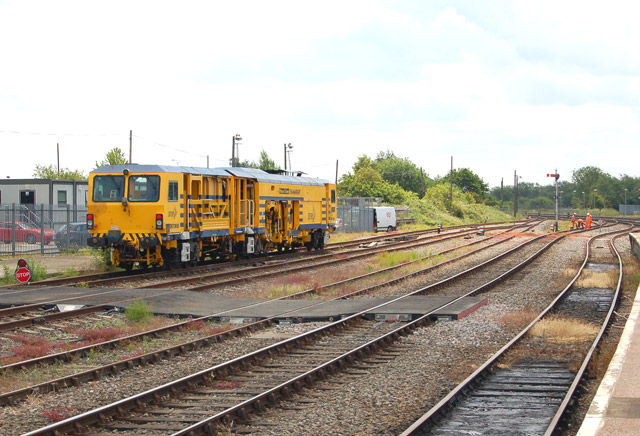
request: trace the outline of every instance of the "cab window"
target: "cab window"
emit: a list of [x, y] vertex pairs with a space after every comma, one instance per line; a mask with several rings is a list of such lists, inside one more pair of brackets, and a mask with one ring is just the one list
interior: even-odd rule
[[124, 176], [104, 175], [106, 176], [95, 176], [93, 182], [93, 188], [92, 197], [94, 202], [120, 202], [124, 196], [124, 187], [125, 183]]
[[168, 201], [178, 201], [178, 182], [176, 181], [169, 181], [168, 192]]
[[157, 202], [159, 199], [159, 195], [160, 177], [152, 175], [136, 175], [129, 177], [128, 188], [128, 200], [131, 202]]

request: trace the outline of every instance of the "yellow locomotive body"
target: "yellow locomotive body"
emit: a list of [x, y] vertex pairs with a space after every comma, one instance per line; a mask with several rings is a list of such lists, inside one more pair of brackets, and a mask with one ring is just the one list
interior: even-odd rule
[[133, 164], [100, 167], [89, 175], [89, 194], [87, 221], [92, 236], [87, 243], [91, 246], [110, 250], [113, 263], [129, 270], [137, 262], [141, 267], [193, 263], [210, 258], [236, 258], [277, 250], [286, 250], [305, 245], [309, 250], [322, 248], [336, 220], [335, 204], [336, 200], [335, 185], [325, 180], [276, 174], [249, 168], [201, 168]]

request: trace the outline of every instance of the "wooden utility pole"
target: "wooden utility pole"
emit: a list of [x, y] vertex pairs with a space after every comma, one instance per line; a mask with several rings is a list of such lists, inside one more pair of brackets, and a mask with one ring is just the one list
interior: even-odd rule
[[514, 170], [514, 217], [516, 217], [518, 209], [518, 185], [517, 172], [518, 171]]
[[453, 194], [453, 156], [451, 156], [451, 162], [450, 181], [450, 202], [452, 202]]
[[130, 135], [129, 139], [130, 145], [129, 162], [130, 165], [132, 162], [132, 130], [130, 130]]
[[58, 176], [60, 173], [60, 158], [59, 143], [57, 143], [57, 170]]

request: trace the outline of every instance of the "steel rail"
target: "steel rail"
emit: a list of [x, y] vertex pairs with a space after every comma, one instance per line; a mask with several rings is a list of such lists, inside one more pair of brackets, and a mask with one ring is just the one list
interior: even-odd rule
[[[432, 244], [466, 235], [474, 231], [463, 231], [454, 235], [432, 236], [427, 240], [423, 240], [417, 243], [408, 244], [404, 241], [391, 245], [397, 248], [390, 248], [386, 247], [367, 251], [366, 253], [359, 253], [348, 258], [335, 259], [333, 254], [320, 255], [331, 259], [320, 264], [316, 264], [294, 268], [288, 268], [287, 273], [304, 270], [311, 268], [321, 267], [365, 257], [376, 254], [382, 251], [397, 251]], [[0, 332], [34, 324], [40, 324], [55, 320], [71, 318], [105, 310], [109, 310], [110, 306], [91, 306], [64, 312], [64, 316], [58, 313], [18, 320], [0, 324]], [[242, 282], [255, 276], [244, 276], [216, 282], [215, 286], [219, 286]], [[57, 303], [39, 303], [35, 305], [28, 305], [5, 309], [7, 313], [20, 313], [20, 307], [39, 307], [49, 305], [53, 305]], [[217, 273], [207, 277], [211, 278], [231, 276], [236, 276], [247, 270]], [[250, 271], [276, 269], [281, 267], [281, 264], [253, 267]], [[196, 291], [202, 291], [210, 289], [212, 284], [189, 287], [187, 290]], [[200, 280], [200, 278], [191, 278], [168, 282], [173, 285]], [[136, 289], [165, 287], [169, 283], [162, 283], [139, 287]], [[260, 274], [260, 278], [281, 274], [281, 269], [273, 272]], [[311, 259], [307, 258], [290, 261], [289, 263], [306, 263], [317, 259]], [[133, 300], [133, 297], [115, 301], [115, 304]], [[73, 297], [57, 301], [72, 301], [82, 297]], [[106, 291], [106, 293], [116, 293], [122, 290]], [[174, 292], [172, 289], [167, 292]]]
[[[476, 294], [494, 286], [509, 276], [515, 273], [529, 264], [562, 238], [554, 238], [534, 254], [506, 272], [477, 288], [447, 303], [443, 304], [426, 314], [391, 332], [385, 334], [348, 352], [273, 388], [203, 420], [180, 431], [173, 433], [172, 436], [194, 436], [202, 434], [214, 434], [217, 424], [227, 424], [235, 419], [245, 420], [249, 411], [261, 409], [264, 401], [268, 399], [274, 403], [274, 397], [288, 397], [291, 390], [300, 391], [304, 385], [308, 386], [316, 379], [324, 379], [324, 373], [329, 372], [333, 373], [344, 368], [354, 361], [368, 356], [376, 349], [383, 348], [419, 327], [428, 324], [430, 320], [430, 315], [464, 298]], [[437, 283], [411, 293], [344, 319], [346, 320], [361, 316], [373, 310], [403, 299], [411, 295], [416, 295], [441, 284]], [[522, 245], [527, 245], [533, 241], [547, 237], [544, 235]]]
[[[321, 268], [345, 262], [353, 261], [373, 256], [385, 252], [391, 252], [408, 250], [435, 244], [469, 235], [475, 232], [475, 230], [470, 231], [462, 231], [454, 235], [434, 236], [409, 243], [405, 241], [386, 245], [382, 247], [370, 248], [364, 252], [360, 251], [346, 254], [347, 257], [339, 257], [340, 254], [323, 255], [322, 257], [327, 256], [326, 260], [316, 263], [311, 263], [319, 259], [300, 259], [305, 262], [292, 261], [287, 265], [267, 265], [255, 268], [250, 271], [252, 273], [259, 272], [259, 275], [247, 275], [209, 283], [187, 287], [186, 289], [192, 291], [206, 291], [216, 287], [240, 283], [258, 277], [263, 278], [275, 276], [282, 274], [282, 267], [285, 267], [287, 273], [303, 271], [314, 268]], [[140, 288], [152, 288], [163, 287], [169, 285], [183, 284], [201, 280], [214, 280], [222, 276], [217, 275], [214, 277], [202, 277], [174, 282], [148, 285]], [[231, 272], [229, 273], [223, 273], [222, 277], [237, 276], [238, 272]], [[291, 266], [295, 263], [310, 263], [309, 265]]]
[[[29, 288], [21, 287], [17, 284], [0, 286], [0, 290], [14, 291], [9, 293], [18, 293], [27, 292], [45, 286], [56, 286], [83, 283], [90, 283], [99, 281], [103, 284], [113, 283], [131, 277], [142, 278], [155, 276], [159, 274], [169, 274], [183, 275], [191, 271], [218, 269], [226, 267], [230, 265], [235, 266], [271, 258], [279, 258], [299, 255], [307, 250], [302, 247], [300, 253], [282, 252], [271, 252], [264, 256], [259, 256], [248, 259], [236, 260], [229, 262], [209, 261], [202, 265], [183, 270], [161, 270], [157, 269], [151, 270], [139, 269], [129, 272], [125, 271], [103, 272], [87, 274], [71, 277], [52, 278], [30, 283]], [[325, 250], [336, 250], [377, 240], [399, 237], [435, 233], [437, 228], [417, 230], [408, 232], [399, 232], [392, 235], [385, 234], [362, 238], [358, 240], [326, 244]], [[457, 229], [471, 229], [485, 227], [489, 230], [493, 230], [495, 226], [510, 223], [516, 226], [536, 220], [523, 220], [525, 221], [501, 222], [486, 224], [477, 224], [454, 226], [443, 228], [443, 232]]]
[[0, 332], [11, 330], [18, 328], [47, 323], [54, 321], [75, 318], [89, 314], [108, 311], [110, 308], [103, 306], [88, 306], [82, 308], [42, 315], [0, 323]]
[[[35, 392], [44, 393], [69, 386], [75, 386], [81, 383], [107, 376], [117, 374], [121, 371], [140, 365], [152, 364], [165, 359], [204, 347], [230, 338], [239, 336], [271, 326], [274, 321], [302, 308], [296, 308], [253, 323], [238, 327], [231, 330], [177, 345], [95, 368], [6, 393], [0, 395], [0, 405], [9, 404], [15, 404], [28, 395]], [[433, 270], [462, 259], [499, 244], [505, 243], [516, 236], [512, 235], [487, 246], [472, 251], [430, 267], [386, 282], [373, 285], [332, 299], [335, 300], [347, 298], [366, 293]], [[79, 349], [19, 362], [0, 368], [4, 370], [11, 368], [22, 368], [43, 364], [53, 361], [70, 360], [78, 354], [83, 355], [101, 345], [95, 344], [90, 346]], [[306, 290], [276, 299], [277, 300], [293, 299], [306, 294], [316, 293], [336, 286], [408, 265], [402, 264], [316, 288]], [[462, 249], [494, 238], [500, 235], [494, 235], [485, 239], [438, 253], [440, 255]], [[179, 327], [183, 327], [187, 324], [219, 316], [231, 311], [231, 310], [183, 322]], [[150, 332], [144, 332], [136, 335], [136, 339], [143, 335], [154, 334]], [[303, 308], [312, 307], [320, 303], [313, 303]], [[261, 302], [251, 306], [265, 304], [268, 302]], [[119, 340], [131, 340], [131, 336]], [[120, 341], [117, 339], [109, 342]]]
[[491, 369], [498, 359], [504, 355], [506, 351], [522, 339], [534, 325], [555, 307], [558, 302], [562, 300], [571, 287], [575, 284], [585, 267], [590, 257], [592, 241], [601, 237], [613, 234], [628, 232], [628, 229], [621, 231], [615, 231], [594, 236], [588, 240], [586, 247], [585, 259], [574, 277], [570, 282], [556, 297], [534, 320], [492, 356], [482, 365], [463, 381], [452, 390], [442, 399], [412, 425], [402, 432], [400, 436], [415, 436], [425, 434], [436, 419], [444, 414], [456, 403], [456, 399], [465, 392], [469, 390], [474, 382]]
[[[126, 415], [130, 411], [149, 403], [156, 402], [167, 396], [176, 395], [182, 390], [225, 377], [240, 367], [282, 350], [292, 349], [297, 344], [304, 344], [318, 335], [322, 336], [341, 325], [347, 325], [367, 313], [371, 311], [423, 292], [430, 287], [440, 285], [442, 281], [370, 308], [330, 324], [251, 353], [181, 379], [116, 402], [34, 431], [26, 435], [57, 434], [79, 430], [88, 425], [104, 422], [113, 417]], [[366, 353], [377, 343], [399, 337], [403, 333], [408, 331], [407, 326], [417, 326], [428, 321], [431, 312], [406, 325], [383, 336], [376, 341], [372, 341], [356, 349], [344, 356], [347, 361], [356, 355]], [[544, 247], [509, 271], [513, 273], [534, 260], [541, 254], [569, 233], [552, 238]], [[301, 379], [297, 378], [286, 385], [277, 386], [280, 394], [287, 395], [291, 383], [294, 389]], [[230, 409], [227, 416], [246, 412], [246, 407]], [[505, 279], [509, 274], [505, 273], [490, 282], [495, 284]], [[464, 295], [466, 296], [485, 289], [490, 285], [486, 284], [475, 290]], [[449, 306], [465, 296], [462, 296], [434, 310]], [[544, 235], [525, 242], [523, 246], [548, 236]], [[327, 363], [317, 369], [314, 373], [323, 372], [327, 367]], [[206, 427], [212, 423], [211, 419], [201, 423], [201, 427]], [[471, 269], [479, 269], [491, 262], [486, 262]], [[309, 373], [305, 373], [304, 381], [310, 381]], [[448, 280], [453, 281], [460, 277], [459, 273]], [[215, 420], [219, 420], [222, 416], [216, 415]], [[273, 397], [273, 391], [266, 397]], [[340, 358], [340, 362], [346, 361]]]
[[558, 426], [572, 399], [579, 385], [583, 378], [589, 364], [613, 317], [614, 312], [618, 305], [620, 300], [623, 276], [623, 261], [621, 256], [615, 245], [615, 240], [629, 233], [629, 231], [618, 234], [609, 240], [609, 247], [613, 255], [617, 258], [619, 267], [619, 276], [612, 302], [606, 316], [598, 333], [585, 357], [581, 366], [577, 372], [571, 385], [548, 427], [543, 436], [551, 436]]

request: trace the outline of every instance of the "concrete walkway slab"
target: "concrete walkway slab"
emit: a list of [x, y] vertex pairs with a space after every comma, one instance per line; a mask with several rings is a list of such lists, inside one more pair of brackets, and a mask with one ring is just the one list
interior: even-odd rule
[[[252, 321], [272, 317], [285, 321], [305, 322], [310, 321], [330, 321], [339, 319], [391, 301], [393, 297], [320, 302], [316, 300], [268, 300], [228, 297], [184, 290], [155, 289], [111, 288], [96, 289], [69, 287], [56, 287], [26, 292], [0, 294], [0, 307], [48, 302], [82, 305], [95, 305], [113, 307], [124, 309], [134, 301], [144, 300], [155, 314], [198, 317], [216, 314], [223, 321], [237, 320]], [[408, 321], [434, 311], [432, 319], [449, 320], [458, 319], [467, 315], [482, 305], [487, 304], [487, 300], [481, 297], [470, 297], [454, 303], [441, 310], [435, 310], [454, 300], [454, 297], [430, 296], [413, 296], [371, 311], [367, 316], [372, 319], [387, 320], [397, 319]]]

